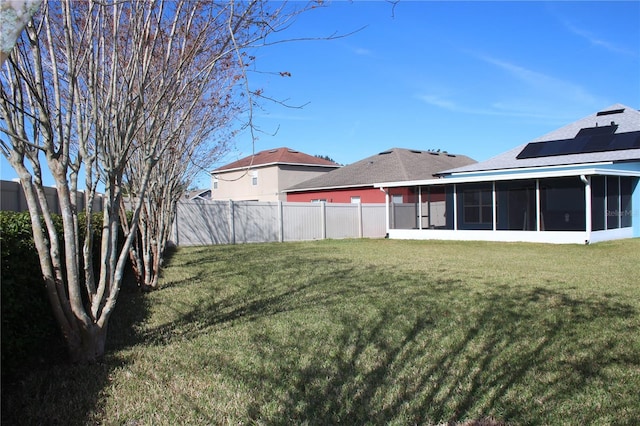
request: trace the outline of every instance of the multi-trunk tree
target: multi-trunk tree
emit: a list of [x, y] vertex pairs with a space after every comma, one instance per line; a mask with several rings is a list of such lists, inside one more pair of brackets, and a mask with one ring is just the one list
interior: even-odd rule
[[[34, 237], [47, 294], [73, 361], [92, 363], [103, 356], [108, 323], [117, 300], [130, 248], [142, 248], [142, 258], [164, 250], [161, 242], [170, 216], [155, 224], [150, 218], [172, 210], [162, 203], [175, 198], [187, 174], [179, 168], [204, 152], [216, 152], [204, 141], [216, 144], [217, 129], [227, 130], [228, 117], [242, 109], [242, 103], [252, 99], [244, 84], [245, 49], [282, 27], [296, 12], [284, 15], [265, 1], [223, 2], [178, 0], [106, 1], [45, 0], [3, 65], [1, 76], [0, 113], [0, 148], [20, 178], [30, 212]], [[98, 188], [103, 192], [103, 223], [99, 254], [94, 257], [91, 216]], [[47, 169], [56, 186], [64, 232], [58, 234], [43, 187]], [[118, 241], [123, 196], [132, 201], [123, 241]], [[156, 264], [143, 264], [145, 285], [155, 286]], [[141, 215], [150, 231], [142, 236], [146, 244], [134, 244]], [[85, 202], [80, 207], [76, 195], [79, 180], [84, 190]], [[87, 231], [81, 239], [80, 222], [85, 216]], [[165, 181], [170, 176], [182, 176], [175, 181]]]

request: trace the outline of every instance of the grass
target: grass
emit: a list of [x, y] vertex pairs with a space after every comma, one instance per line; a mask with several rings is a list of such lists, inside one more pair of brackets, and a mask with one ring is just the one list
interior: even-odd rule
[[215, 424], [316, 425], [339, 424], [433, 424], [491, 419], [499, 423], [531, 425], [566, 424], [640, 424], [640, 239], [583, 246], [457, 242], [426, 242], [383, 240], [351, 240], [188, 248], [179, 249], [169, 260], [158, 291], [148, 294], [122, 294], [111, 328], [109, 354], [104, 364], [86, 367], [57, 366], [28, 374], [10, 394], [3, 390], [3, 424], [103, 424], [112, 425]]

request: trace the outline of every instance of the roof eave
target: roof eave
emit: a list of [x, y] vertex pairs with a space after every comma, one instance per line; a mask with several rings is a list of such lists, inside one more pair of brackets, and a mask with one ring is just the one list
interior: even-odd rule
[[[466, 183], [472, 183], [496, 181], [519, 180], [561, 177], [567, 177], [585, 175], [608, 175], [640, 177], [640, 171], [617, 169], [604, 169], [593, 167], [595, 164], [588, 164], [589, 168], [567, 170], [563, 169], [532, 172], [524, 172], [520, 169], [504, 170], [497, 171], [498, 173], [491, 175], [484, 174], [480, 175], [475, 175], [467, 174], [464, 176], [458, 176], [435, 179], [399, 182], [384, 182], [374, 184], [374, 187], [381, 188], [412, 186], [425, 186], [451, 184]], [[600, 163], [597, 165], [610, 165], [614, 162], [608, 162], [606, 163]], [[480, 172], [472, 174], [479, 174]]]
[[323, 191], [330, 190], [342, 189], [357, 188], [370, 187], [374, 187], [374, 183], [368, 183], [364, 184], [343, 185], [333, 186], [318, 187], [310, 188], [303, 188], [289, 189], [282, 191], [286, 193], [299, 192]]

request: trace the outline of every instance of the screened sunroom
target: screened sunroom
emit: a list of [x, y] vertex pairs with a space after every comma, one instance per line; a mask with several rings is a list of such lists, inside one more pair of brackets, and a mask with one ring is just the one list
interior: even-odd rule
[[[638, 236], [640, 198], [639, 179], [640, 173], [625, 171], [622, 175], [603, 170], [586, 170], [581, 173], [574, 171], [574, 175], [544, 176], [497, 176], [492, 180], [469, 181], [469, 179], [436, 179], [407, 185], [411, 195], [406, 203], [394, 203], [392, 197], [388, 197], [388, 233], [391, 238], [520, 241], [566, 243], [585, 243]], [[389, 188], [392, 184], [387, 184], [383, 189]]]
[[640, 237], [640, 112], [619, 103], [488, 160], [440, 172], [432, 179], [420, 181], [379, 183], [375, 185], [388, 194], [390, 189], [401, 187], [409, 189], [410, 198], [400, 200], [387, 195], [387, 230], [390, 238], [519, 241], [560, 243], [586, 243], [623, 238]]

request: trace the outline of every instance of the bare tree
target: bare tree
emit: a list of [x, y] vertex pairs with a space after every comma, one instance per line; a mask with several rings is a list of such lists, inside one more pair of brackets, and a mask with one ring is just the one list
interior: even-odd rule
[[[211, 117], [196, 112], [203, 103], [220, 101], [219, 94], [209, 82], [221, 72], [237, 82], [243, 79], [242, 49], [282, 28], [283, 21], [279, 10], [270, 10], [269, 3], [256, 1], [219, 3], [183, 0], [115, 1], [45, 1], [39, 13], [30, 22], [2, 68], [0, 108], [2, 115], [0, 148], [18, 174], [27, 200], [42, 273], [53, 312], [66, 340], [72, 360], [79, 362], [94, 362], [104, 354], [107, 327], [118, 297], [126, 262], [135, 237], [141, 213], [148, 216], [156, 206], [145, 196], [151, 184], [155, 201], [165, 197], [159, 190], [175, 191], [175, 185], [156, 179], [164, 174], [163, 169], [154, 175], [154, 168], [169, 154], [190, 151], [184, 146], [211, 133], [210, 129], [195, 125], [197, 119], [206, 120]], [[98, 262], [94, 261], [91, 222], [93, 200], [99, 185], [104, 188], [102, 237]], [[58, 234], [43, 188], [43, 171], [46, 167], [55, 180], [64, 231]], [[123, 241], [118, 241], [125, 171], [134, 159], [136, 163], [135, 177], [127, 175], [126, 189], [134, 203]], [[84, 179], [87, 236], [80, 242], [79, 211], [75, 194], [79, 179]], [[229, 106], [240, 95], [231, 90]], [[213, 120], [211, 126], [223, 125], [225, 120]]]
[[39, 9], [42, 0], [13, 0], [11, 1], [5, 1], [0, 4], [0, 21], [3, 25], [0, 29], [0, 66], [4, 62], [13, 48], [17, 39], [32, 16]]
[[[209, 166], [226, 151], [228, 142], [233, 134], [232, 120], [240, 113], [248, 113], [242, 127], [248, 127], [253, 134], [253, 108], [255, 103], [266, 98], [260, 89], [250, 90], [246, 71], [255, 58], [249, 53], [256, 48], [284, 41], [279, 39], [267, 40], [267, 36], [285, 29], [296, 15], [318, 5], [313, 2], [297, 9], [285, 9], [284, 4], [270, 10], [265, 8], [265, 3], [253, 1], [245, 3], [229, 2], [221, 13], [215, 16], [200, 13], [184, 20], [188, 24], [174, 30], [172, 41], [189, 47], [183, 53], [191, 58], [192, 67], [181, 70], [174, 83], [175, 96], [166, 96], [162, 101], [167, 103], [166, 107], [155, 111], [161, 115], [149, 118], [151, 125], [144, 128], [140, 139], [158, 139], [163, 153], [156, 168], [151, 174], [149, 187], [144, 194], [130, 193], [131, 200], [143, 199], [139, 225], [139, 237], [130, 248], [130, 256], [139, 286], [144, 289], [152, 289], [157, 286], [164, 253], [174, 219], [177, 203], [197, 173]], [[125, 176], [128, 187], [138, 188], [143, 177], [144, 156], [135, 155], [128, 161]], [[171, 72], [165, 68], [173, 65], [158, 63], [155, 70], [158, 75], [165, 75]], [[125, 231], [130, 232], [124, 207], [121, 211], [121, 220]]]

